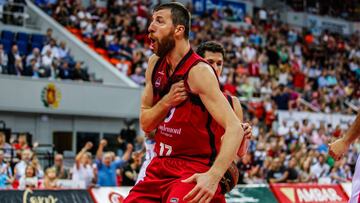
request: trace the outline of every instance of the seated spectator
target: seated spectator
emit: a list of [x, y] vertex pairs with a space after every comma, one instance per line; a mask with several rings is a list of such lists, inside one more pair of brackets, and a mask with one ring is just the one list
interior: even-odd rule
[[[23, 176], [24, 176], [26, 171], [26, 167], [31, 163], [31, 159], [32, 153], [30, 150], [26, 149], [27, 150], [23, 150], [21, 154], [21, 158], [20, 162], [18, 162], [15, 166], [14, 171], [14, 175], [16, 179], [18, 179]], [[35, 171], [36, 173], [36, 168]]]
[[35, 59], [36, 65], [38, 67], [40, 67], [42, 58], [41, 59], [40, 49], [38, 48], [34, 48], [31, 54], [27, 56], [26, 60], [26, 64], [24, 65], [29, 66], [31, 65], [31, 60], [34, 59]]
[[54, 55], [52, 54], [52, 50], [50, 49], [48, 49], [42, 57], [42, 61], [41, 59], [42, 62], [41, 66], [48, 69], [51, 67], [54, 61]]
[[23, 190], [28, 189], [34, 189], [38, 188], [38, 178], [36, 172], [36, 168], [30, 164], [25, 167], [24, 174], [20, 177], [19, 182], [19, 189]]
[[286, 179], [286, 182], [291, 183], [295, 183], [299, 182], [299, 174], [297, 169], [296, 168], [297, 162], [296, 158], [292, 157], [294, 158], [291, 158], [288, 164], [288, 166], [286, 170], [288, 173], [288, 175]]
[[116, 177], [116, 169], [121, 168], [123, 168], [126, 164], [130, 157], [133, 147], [131, 144], [128, 144], [127, 149], [122, 158], [120, 159], [113, 160], [113, 157], [112, 152], [108, 152], [104, 154], [103, 153], [104, 148], [107, 144], [107, 141], [104, 139], [102, 139], [99, 145], [96, 155], [96, 162], [98, 173], [98, 177], [97, 184], [100, 186], [117, 186]]
[[75, 158], [75, 163], [72, 170], [72, 180], [75, 181], [84, 181], [85, 183], [85, 187], [87, 188], [93, 184], [95, 179], [94, 172], [94, 170], [92, 166], [91, 153], [87, 151], [90, 150], [93, 146], [92, 142], [87, 142], [85, 146], [82, 149], [77, 155]]
[[36, 79], [40, 78], [40, 74], [39, 69], [36, 64], [36, 59], [32, 58], [34, 59], [31, 59], [30, 65], [25, 67], [24, 72], [23, 70], [23, 75], [25, 76], [29, 76], [35, 79]]
[[43, 178], [44, 176], [44, 172], [39, 160], [34, 152], [33, 154], [32, 152], [31, 165], [35, 167], [37, 176], [39, 178]]
[[56, 174], [56, 168], [52, 167], [47, 169], [46, 170], [46, 171], [44, 179], [42, 183], [42, 184], [41, 188], [46, 189], [57, 189], [59, 188], [58, 179], [59, 179]]
[[59, 49], [58, 47], [59, 54], [59, 58], [62, 59], [69, 57], [70, 55], [69, 56], [70, 52], [69, 50], [66, 46], [66, 42], [65, 41], [61, 41], [60, 44]]
[[73, 75], [73, 71], [70, 69], [69, 64], [67, 61], [64, 61], [62, 65], [60, 66], [59, 70], [58, 77], [65, 80], [66, 79], [70, 80], [71, 78], [72, 80]]
[[6, 68], [8, 63], [8, 57], [6, 52], [5, 54], [4, 48], [2, 44], [0, 44], [0, 74], [5, 73], [7, 72]]
[[310, 172], [313, 176], [315, 179], [319, 180], [319, 179], [327, 176], [330, 170], [329, 164], [325, 163], [325, 155], [321, 154], [320, 154], [316, 163], [310, 168]]
[[0, 150], [2, 150], [5, 157], [6, 158], [10, 158], [12, 153], [12, 146], [8, 143], [6, 141], [6, 137], [4, 132], [0, 131]]
[[56, 177], [59, 179], [67, 179], [71, 176], [69, 176], [69, 171], [68, 169], [64, 167], [63, 160], [63, 155], [61, 154], [56, 154], [54, 158], [54, 164], [53, 168], [55, 169], [56, 173]]
[[50, 49], [51, 51], [51, 58], [59, 59], [60, 57], [59, 49], [58, 47], [55, 39], [51, 39], [49, 43], [45, 46], [43, 48], [41, 53], [43, 56], [47, 54]]
[[110, 43], [107, 49], [108, 51], [109, 56], [112, 57], [116, 57], [119, 51], [120, 51], [120, 47], [119, 42], [117, 37], [115, 37]]
[[267, 176], [266, 178], [269, 183], [282, 183], [286, 182], [287, 179], [289, 174], [288, 172], [283, 165], [283, 163], [281, 163], [279, 158], [275, 158], [272, 163], [270, 171], [268, 171]]
[[136, 66], [135, 73], [129, 77], [133, 80], [133, 81], [139, 85], [144, 85], [145, 83], [145, 76], [143, 75], [143, 71], [141, 67], [139, 65], [137, 68]]
[[82, 62], [76, 62], [73, 73], [73, 75], [72, 79], [75, 80], [89, 81], [89, 76], [87, 72], [87, 71], [82, 68]]

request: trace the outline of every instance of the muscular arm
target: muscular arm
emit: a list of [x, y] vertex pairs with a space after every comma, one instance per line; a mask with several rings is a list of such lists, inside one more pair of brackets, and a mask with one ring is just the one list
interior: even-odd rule
[[155, 65], [158, 57], [154, 55], [149, 58], [149, 64], [148, 68], [146, 72], [146, 83], [144, 91], [142, 96], [140, 117], [140, 121], [142, 129], [145, 133], [149, 133], [155, 129], [159, 124], [167, 115], [170, 109], [177, 104], [177, 103], [187, 98], [184, 96], [185, 88], [181, 82], [172, 85], [170, 92], [164, 96], [161, 100], [154, 105], [153, 102], [153, 88], [151, 79], [153, 70]]
[[220, 179], [226, 171], [230, 165], [232, 161], [236, 158], [236, 152], [240, 145], [241, 141], [243, 137], [243, 131], [239, 120], [219, 88], [218, 82], [216, 78], [215, 74], [211, 69], [211, 67], [204, 63], [200, 63], [189, 72], [188, 83], [190, 88], [193, 93], [199, 95], [203, 103], [209, 112], [212, 116], [225, 130], [220, 151], [213, 165], [210, 169], [209, 172], [216, 176]]
[[344, 153], [346, 153], [351, 143], [353, 143], [356, 139], [360, 137], [360, 114], [359, 112], [354, 122], [350, 127], [349, 129], [342, 138], [339, 139], [329, 145], [329, 153], [334, 159], [339, 160]]
[[240, 121], [242, 124], [243, 120], [243, 112], [242, 107], [238, 98], [234, 96], [231, 97], [232, 100], [234, 111], [237, 117]]
[[352, 143], [359, 137], [360, 137], [360, 112], [359, 112], [354, 122], [351, 126], [349, 130], [346, 133], [344, 137], [344, 141], [348, 144], [350, 145]]

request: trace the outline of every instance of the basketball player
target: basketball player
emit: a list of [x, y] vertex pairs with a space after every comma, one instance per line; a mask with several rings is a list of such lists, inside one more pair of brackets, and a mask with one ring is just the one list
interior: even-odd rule
[[[356, 119], [349, 129], [342, 138], [341, 138], [329, 145], [329, 153], [334, 159], [338, 160], [347, 152], [349, 147], [356, 139], [360, 137], [360, 114], [359, 112], [356, 118]], [[350, 198], [349, 203], [360, 203], [360, 155], [357, 160], [355, 171], [352, 181], [352, 193]]]
[[[143, 203], [154, 202], [170, 202], [174, 203], [191, 202], [212, 202], [221, 203], [226, 201], [218, 183], [235, 158], [244, 133], [239, 121], [220, 89], [217, 77], [211, 66], [191, 49], [189, 41], [190, 19], [190, 13], [182, 4], [172, 2], [160, 5], [154, 9], [152, 22], [149, 26], [149, 36], [154, 53], [156, 54], [149, 59], [149, 64], [146, 74], [146, 85], [143, 93], [140, 120], [142, 128], [147, 134], [156, 128], [155, 141], [155, 149], [156, 155], [148, 166], [145, 179], [134, 186], [124, 202], [139, 202]], [[214, 134], [213, 130], [218, 124], [224, 128], [224, 134]]]
[[[223, 69], [224, 60], [225, 56], [225, 50], [223, 46], [221, 44], [214, 41], [209, 41], [201, 44], [199, 46], [196, 51], [196, 53], [205, 59], [215, 70], [218, 77], [220, 77]], [[238, 157], [242, 157], [247, 151], [249, 139], [251, 138], [252, 134], [252, 129], [249, 123], [242, 123], [242, 124], [244, 131], [244, 135], [246, 139], [242, 142], [239, 149], [237, 153]], [[229, 98], [229, 101], [235, 112], [240, 122], [243, 122], [243, 111], [240, 103], [238, 98], [234, 96], [225, 95]]]
[[[219, 78], [223, 69], [223, 65], [225, 54], [225, 50], [222, 45], [216, 42], [212, 41], [208, 41], [203, 43], [197, 48], [196, 53], [200, 56], [204, 58], [215, 70]], [[155, 155], [154, 152], [154, 147], [155, 143], [154, 138], [154, 133], [152, 132], [146, 136], [145, 145], [145, 160], [140, 170], [138, 178], [136, 183], [144, 179], [147, 166]], [[251, 126], [247, 123], [242, 123], [243, 125], [245, 139], [243, 143], [241, 144], [237, 154], [240, 158], [246, 153], [248, 146], [248, 142], [252, 135], [252, 130]], [[241, 105], [238, 99], [234, 96], [229, 98], [231, 99], [230, 103], [234, 110], [240, 122], [243, 122], [243, 113]]]

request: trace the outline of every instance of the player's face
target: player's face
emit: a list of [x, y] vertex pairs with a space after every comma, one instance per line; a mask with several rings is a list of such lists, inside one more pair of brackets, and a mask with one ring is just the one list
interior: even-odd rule
[[220, 76], [223, 68], [223, 57], [222, 53], [216, 52], [205, 51], [204, 55], [204, 59], [208, 61], [208, 62], [215, 70], [217, 75]]
[[165, 9], [154, 12], [152, 17], [152, 21], [148, 28], [150, 41], [151, 41], [150, 47], [158, 57], [163, 57], [170, 51], [175, 47], [175, 42], [174, 35], [175, 29], [172, 21], [171, 14], [171, 10], [169, 9]]

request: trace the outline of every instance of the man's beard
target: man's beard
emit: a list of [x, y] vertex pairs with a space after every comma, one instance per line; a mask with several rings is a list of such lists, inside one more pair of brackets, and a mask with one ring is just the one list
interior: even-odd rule
[[161, 58], [166, 56], [175, 46], [175, 41], [173, 36], [174, 32], [173, 31], [168, 34], [170, 35], [165, 36], [161, 41], [161, 43], [159, 39], [158, 44], [158, 48], [155, 54]]

